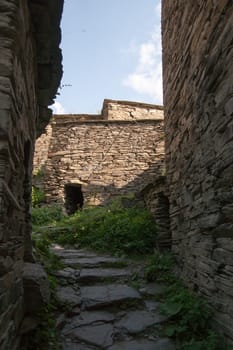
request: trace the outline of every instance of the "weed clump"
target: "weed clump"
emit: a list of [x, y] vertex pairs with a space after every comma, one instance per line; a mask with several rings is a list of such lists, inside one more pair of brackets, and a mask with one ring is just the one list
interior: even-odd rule
[[56, 226], [58, 222], [60, 222], [63, 218], [64, 220], [64, 215], [62, 211], [62, 208], [58, 205], [54, 205], [50, 206], [42, 206], [40, 207], [36, 206], [32, 208], [32, 222], [34, 230], [34, 231], [39, 227], [43, 226], [50, 225]]
[[63, 245], [68, 245], [86, 247], [99, 251], [112, 253], [116, 255], [133, 254], [148, 254], [153, 252], [157, 230], [156, 225], [152, 216], [149, 212], [140, 206], [129, 205], [127, 200], [127, 207], [124, 206], [125, 201], [118, 197], [114, 201], [104, 207], [90, 207], [77, 212], [70, 216], [62, 217], [62, 213], [53, 208], [35, 208], [33, 211], [33, 225], [53, 224], [54, 230], [48, 230], [47, 237], [52, 240]]
[[147, 280], [151, 282], [154, 281], [158, 281], [166, 284], [167, 287], [164, 293], [160, 296], [161, 306], [161, 312], [170, 317], [163, 331], [163, 335], [174, 339], [177, 345], [177, 348], [181, 350], [232, 350], [232, 347], [224, 346], [218, 335], [213, 331], [210, 325], [210, 321], [212, 317], [212, 310], [206, 301], [195, 293], [189, 290], [184, 286], [183, 282], [176, 277], [173, 272], [174, 263], [174, 259], [171, 253], [161, 254], [156, 251], [150, 259], [145, 271]]

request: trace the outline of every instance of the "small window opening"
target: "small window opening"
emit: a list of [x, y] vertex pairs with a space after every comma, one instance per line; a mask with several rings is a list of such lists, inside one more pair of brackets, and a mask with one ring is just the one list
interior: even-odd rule
[[81, 189], [81, 185], [77, 184], [66, 184], [65, 187], [65, 208], [67, 212], [68, 215], [70, 215], [74, 214], [77, 210], [81, 210], [83, 206], [84, 202], [83, 194]]

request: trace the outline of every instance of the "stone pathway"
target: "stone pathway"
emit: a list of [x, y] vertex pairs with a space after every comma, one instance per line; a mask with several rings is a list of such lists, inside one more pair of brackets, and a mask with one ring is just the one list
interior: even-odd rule
[[[57, 298], [61, 307], [61, 312], [57, 317], [57, 327], [60, 332], [63, 350], [93, 350], [97, 349], [120, 350], [175, 350], [174, 344], [168, 339], [159, 337], [158, 332], [167, 318], [159, 312], [159, 302], [155, 301], [155, 296], [163, 291], [164, 286], [156, 284], [146, 284], [143, 279], [143, 269], [134, 262], [126, 261], [108, 256], [102, 256], [86, 250], [65, 249], [55, 245], [51, 250], [62, 259], [65, 268], [55, 273], [58, 279]], [[138, 284], [138, 290], [132, 286]]]

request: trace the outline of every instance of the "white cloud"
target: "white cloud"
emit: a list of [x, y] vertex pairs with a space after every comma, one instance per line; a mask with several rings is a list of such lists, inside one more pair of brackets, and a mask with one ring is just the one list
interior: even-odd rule
[[[135, 68], [134, 72], [130, 73], [123, 81], [124, 85], [129, 87], [140, 93], [146, 94], [152, 99], [154, 103], [162, 104], [162, 60], [161, 37], [161, 32], [160, 25], [155, 25], [153, 32], [149, 36], [148, 40], [137, 47], [137, 51], [138, 61]], [[155, 11], [158, 16], [160, 15], [161, 7], [160, 1], [156, 6]]]
[[66, 114], [66, 110], [65, 109], [60, 102], [56, 101], [55, 102], [52, 106], [51, 105], [54, 114]]
[[155, 7], [155, 11], [158, 16], [161, 17], [161, 1], [158, 1], [158, 2]]

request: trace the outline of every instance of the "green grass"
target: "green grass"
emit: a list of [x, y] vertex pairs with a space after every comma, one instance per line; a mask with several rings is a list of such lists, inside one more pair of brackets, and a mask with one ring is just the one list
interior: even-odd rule
[[34, 186], [32, 186], [32, 205], [33, 207], [37, 207], [40, 204], [45, 202], [45, 197], [46, 199], [45, 193], [44, 191]]

